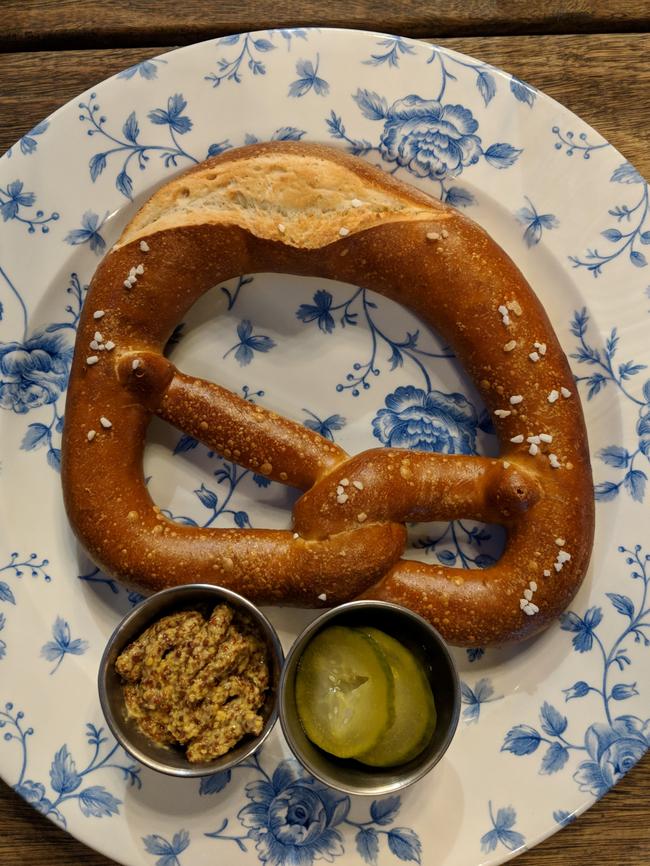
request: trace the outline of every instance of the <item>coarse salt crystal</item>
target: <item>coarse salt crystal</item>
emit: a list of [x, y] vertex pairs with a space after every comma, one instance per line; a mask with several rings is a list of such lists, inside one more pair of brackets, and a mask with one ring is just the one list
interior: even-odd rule
[[448, 230], [443, 228], [441, 231], [442, 238], [445, 239], [449, 236], [449, 234]]
[[326, 593], [322, 593], [318, 595], [318, 599], [322, 601], [326, 601], [327, 599], [327, 595]]
[[342, 495], [344, 492], [344, 488], [342, 485], [338, 485], [336, 491], [337, 495]]
[[135, 282], [137, 281], [136, 269], [135, 265], [130, 268], [129, 275], [129, 279]]
[[511, 405], [516, 405], [524, 401], [522, 400], [524, 399], [522, 395], [514, 395], [510, 397], [510, 401]]
[[93, 355], [86, 358], [86, 362], [88, 366], [98, 363], [99, 359], [98, 355]]
[[510, 439], [511, 442], [517, 444], [523, 443], [524, 439], [524, 438], [523, 434], [518, 434]]
[[543, 442], [546, 443], [550, 443], [553, 441], [553, 437], [551, 434], [543, 433], [539, 435], [539, 439]]
[[504, 469], [508, 469], [511, 464], [507, 461], [503, 461], [502, 464]]
[[546, 569], [543, 572], [544, 577], [550, 577], [551, 573], [550, 570]]
[[105, 349], [108, 351], [112, 351], [115, 347], [116, 344], [112, 341], [108, 340], [105, 344]]
[[426, 233], [426, 238], [429, 240], [438, 240], [442, 237], [441, 236], [438, 232], [432, 231]]
[[130, 279], [126, 279], [123, 284], [125, 288], [130, 289], [131, 289], [133, 284], [131, 280]]
[[135, 370], [142, 366], [142, 362], [141, 359], [134, 359], [132, 362], [132, 370]]
[[553, 403], [557, 401], [559, 397], [559, 392], [554, 389], [549, 392], [547, 399], [549, 403]]
[[524, 598], [528, 601], [531, 601], [533, 597], [533, 591], [529, 589], [525, 589], [523, 593]]
[[563, 567], [563, 563], [558, 561], [559, 562], [554, 563], [554, 567], [557, 573], [558, 572], [559, 573], [562, 569]]
[[350, 231], [349, 229], [345, 227], [341, 227], [339, 230], [339, 235], [342, 237], [349, 235]]
[[103, 342], [103, 338], [102, 334], [98, 331], [96, 331], [94, 335], [94, 340], [98, 342], [99, 343]]
[[142, 263], [141, 263], [137, 265], [135, 269], [135, 273], [138, 275], [142, 275], [144, 272], [144, 267]]
[[539, 612], [539, 607], [535, 604], [533, 602], [529, 602], [523, 609], [527, 615], [533, 615]]
[[364, 488], [364, 484], [360, 481], [356, 480], [352, 482], [354, 487], [359, 490], [363, 490]]
[[538, 454], [539, 450], [539, 446], [535, 443], [531, 443], [529, 447], [529, 452], [532, 456], [536, 456]]
[[364, 522], [367, 518], [367, 514], [364, 512], [362, 512], [357, 515], [357, 521], [361, 523], [362, 522]]
[[349, 485], [349, 483], [350, 483], [348, 478], [342, 478], [340, 482], [341, 486], [345, 487]]
[[348, 501], [348, 495], [344, 493], [343, 493], [337, 496], [337, 503], [339, 504], [343, 504]]
[[108, 429], [112, 427], [112, 422], [104, 416], [103, 415], [100, 419], [100, 423], [104, 428]]
[[503, 351], [508, 352], [512, 351], [516, 348], [517, 344], [515, 340], [511, 340], [503, 346]]
[[532, 580], [529, 583], [529, 587], [533, 592], [537, 591], [537, 589], [538, 587], [536, 582]]
[[508, 316], [508, 310], [506, 306], [501, 304], [498, 308], [498, 312], [500, 313], [502, 317], [504, 317]]
[[93, 428], [87, 432], [87, 439], [89, 442], [93, 440], [96, 436], [96, 432]]
[[560, 468], [560, 463], [557, 457], [554, 453], [550, 453], [548, 456], [549, 462], [551, 466], [551, 467], [555, 469]]
[[539, 444], [541, 440], [540, 436], [534, 435], [533, 436], [529, 436], [526, 441], [529, 443]]
[[547, 345], [544, 343], [540, 343], [536, 345], [538, 346], [537, 347], [540, 355], [545, 355], [547, 350]]
[[297, 539], [300, 538], [299, 533], [295, 532], [293, 534], [293, 539]]
[[561, 387], [560, 392], [563, 398], [568, 398], [571, 396], [572, 392], [568, 389], [565, 387]]
[[507, 417], [512, 414], [510, 410], [497, 409], [494, 412], [495, 415], [500, 418], [504, 418]]
[[529, 359], [533, 362], [538, 362], [540, 358], [540, 356], [537, 351], [532, 351], [534, 352], [529, 353]]
[[520, 608], [523, 610], [529, 603], [526, 598], [522, 598], [519, 600], [520, 604]]
[[139, 246], [140, 250], [144, 252], [148, 252], [150, 251], [150, 247], [149, 246], [145, 240], [141, 240]]
[[563, 550], [558, 553], [558, 557], [557, 558], [558, 562], [564, 563], [570, 561], [571, 558], [571, 554], [570, 554], [566, 551]]
[[357, 198], [353, 198], [350, 203], [352, 207], [357, 208], [362, 206], [363, 202]]
[[563, 547], [565, 544], [565, 539], [563, 538], [559, 537], [555, 539], [555, 544], [560, 547]]
[[95, 351], [99, 350], [99, 345], [100, 345], [96, 340], [92, 340], [89, 345], [91, 349]]
[[103, 310], [96, 310], [93, 314], [93, 318], [96, 320], [100, 319], [105, 315], [105, 311]]
[[283, 234], [286, 230], [286, 226], [284, 224], [280, 223], [279, 223], [277, 227], [279, 232]]

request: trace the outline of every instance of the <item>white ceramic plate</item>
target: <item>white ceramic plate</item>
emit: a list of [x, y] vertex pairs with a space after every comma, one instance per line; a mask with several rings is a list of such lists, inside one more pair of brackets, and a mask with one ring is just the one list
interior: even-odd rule
[[[123, 72], [80, 96], [24, 137], [0, 162], [0, 460], [0, 726], [0, 773], [24, 798], [83, 841], [125, 864], [186, 866], [217, 861], [309, 866], [314, 860], [386, 864], [409, 860], [443, 866], [497, 864], [530, 847], [593, 803], [638, 760], [650, 742], [650, 618], [646, 480], [650, 439], [650, 383], [648, 372], [649, 186], [611, 146], [567, 110], [530, 87], [478, 61], [421, 43], [353, 31], [290, 30], [234, 36], [181, 49]], [[316, 139], [346, 149], [463, 208], [503, 245], [539, 293], [572, 364], [587, 417], [599, 504], [593, 566], [569, 614], [537, 640], [512, 651], [458, 651], [464, 706], [458, 733], [443, 762], [431, 776], [401, 795], [376, 802], [332, 795], [301, 773], [277, 730], [258, 760], [202, 783], [169, 780], [133, 766], [107, 733], [94, 687], [98, 660], [111, 628], [136, 599], [93, 568], [71, 538], [62, 506], [58, 466], [66, 381], [80, 305], [98, 261], [140, 203], [173, 173], [227, 147], [270, 138]], [[405, 411], [420, 420], [401, 444], [441, 450], [490, 452], [496, 443], [470, 385], [434, 335], [397, 306], [350, 286], [297, 278], [259, 275], [213, 289], [193, 311], [172, 349], [175, 362], [322, 431], [353, 452], [394, 439]], [[278, 484], [267, 485], [161, 425], [154, 425], [146, 469], [154, 497], [177, 518], [221, 525], [287, 526], [292, 495]], [[498, 532], [463, 524], [414, 528], [415, 556], [477, 568], [498, 548]], [[313, 613], [273, 609], [270, 614], [287, 646]]]

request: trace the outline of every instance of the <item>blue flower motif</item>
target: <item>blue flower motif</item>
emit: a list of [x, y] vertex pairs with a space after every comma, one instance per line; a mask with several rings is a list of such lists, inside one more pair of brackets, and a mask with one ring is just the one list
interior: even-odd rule
[[65, 388], [73, 353], [73, 349], [62, 334], [39, 331], [24, 342], [0, 343], [0, 408], [10, 409], [19, 414], [23, 414], [42, 405], [54, 403]]
[[331, 415], [325, 419], [321, 419], [309, 410], [303, 408], [303, 411], [311, 416], [303, 422], [305, 427], [318, 433], [331, 441], [334, 441], [333, 431], [342, 429], [346, 423], [346, 419], [342, 416], [338, 414]]
[[158, 125], [169, 125], [171, 129], [180, 134], [184, 134], [191, 130], [193, 124], [190, 118], [182, 113], [187, 106], [187, 102], [181, 94], [176, 94], [168, 98], [167, 106], [167, 110], [159, 109], [155, 109], [149, 112], [148, 116], [151, 122]]
[[499, 809], [495, 818], [492, 808], [493, 803], [489, 802], [489, 811], [493, 829], [481, 837], [481, 849], [485, 854], [495, 850], [499, 842], [511, 852], [524, 846], [525, 840], [522, 834], [512, 829], [516, 821], [516, 810], [510, 806]]
[[166, 63], [166, 61], [159, 59], [148, 59], [140, 62], [129, 67], [118, 73], [117, 77], [123, 79], [131, 79], [138, 73], [142, 79], [151, 80], [157, 78], [157, 63]]
[[40, 783], [29, 780], [25, 780], [20, 784], [15, 786], [14, 789], [22, 798], [40, 813], [46, 815], [52, 811], [52, 801], [45, 796], [45, 787]]
[[35, 203], [36, 197], [34, 193], [30, 192], [23, 192], [24, 183], [19, 180], [15, 180], [7, 185], [6, 193], [7, 199], [0, 204], [0, 213], [5, 222], [16, 217], [18, 215], [20, 207], [30, 207]]
[[52, 674], [56, 672], [66, 654], [81, 655], [88, 649], [88, 641], [80, 639], [71, 639], [70, 627], [66, 620], [57, 617], [52, 628], [53, 640], [47, 642], [41, 649], [41, 656], [52, 662], [56, 662], [55, 666], [50, 673]]
[[279, 763], [270, 781], [262, 780], [251, 782], [246, 786], [246, 794], [251, 802], [238, 812], [238, 818], [248, 830], [248, 836], [255, 840], [259, 860], [274, 866], [310, 866], [315, 859], [332, 860], [344, 852], [340, 830], [334, 829], [345, 820], [350, 806], [350, 800], [317, 783], [302, 770], [295, 760], [288, 759]]
[[585, 735], [585, 745], [591, 760], [580, 763], [573, 777], [583, 792], [588, 792], [597, 797], [602, 796], [628, 772], [644, 754], [650, 745], [650, 720], [643, 722], [634, 716], [623, 716], [618, 718], [611, 724], [596, 723], [590, 726]]
[[237, 333], [240, 339], [240, 342], [231, 347], [223, 356], [225, 358], [233, 351], [235, 351], [235, 358], [241, 366], [247, 366], [253, 360], [254, 352], [260, 352], [265, 353], [271, 350], [276, 344], [273, 339], [265, 335], [254, 335], [252, 323], [248, 320], [242, 320], [237, 327]]
[[516, 215], [519, 222], [526, 227], [523, 236], [526, 245], [530, 248], [538, 244], [542, 236], [543, 229], [553, 229], [559, 227], [559, 220], [552, 214], [539, 214], [529, 198], [525, 196], [528, 206], [520, 209]]
[[316, 94], [322, 96], [327, 96], [329, 92], [329, 84], [322, 78], [318, 76], [319, 61], [319, 57], [317, 54], [315, 66], [310, 60], [299, 60], [296, 64], [296, 72], [299, 78], [290, 84], [288, 96], [298, 98], [303, 96], [313, 89]]
[[454, 454], [475, 454], [478, 419], [475, 409], [464, 396], [458, 393], [445, 394], [436, 390], [427, 392], [412, 386], [401, 386], [385, 398], [386, 408], [379, 410], [373, 422], [373, 433], [385, 446]]
[[179, 855], [189, 847], [190, 843], [190, 833], [185, 830], [181, 830], [175, 834], [170, 842], [160, 835], [154, 834], [142, 838], [146, 852], [159, 857], [156, 861], [156, 866], [179, 866]]
[[590, 651], [592, 649], [594, 638], [594, 631], [602, 620], [602, 611], [600, 607], [593, 607], [588, 609], [583, 619], [573, 612], [569, 612], [565, 613], [560, 617], [561, 629], [567, 631], [575, 633], [572, 642], [573, 646], [576, 651], [582, 653]]
[[398, 166], [406, 167], [417, 176], [438, 179], [460, 175], [464, 167], [477, 163], [482, 153], [480, 137], [474, 134], [479, 127], [470, 110], [460, 105], [444, 105], [436, 100], [427, 100], [412, 94], [394, 103], [387, 112], [379, 148], [382, 157], [389, 162], [397, 162]]
[[296, 312], [296, 318], [307, 324], [317, 320], [319, 329], [325, 333], [332, 333], [335, 323], [330, 311], [332, 306], [333, 300], [331, 293], [326, 290], [320, 289], [315, 292], [313, 298], [314, 304], [301, 304]]
[[71, 245], [80, 245], [88, 243], [92, 251], [98, 254], [102, 253], [106, 247], [106, 243], [100, 233], [108, 214], [107, 212], [103, 220], [99, 223], [99, 216], [91, 211], [87, 211], [83, 214], [81, 222], [83, 228], [72, 230], [67, 234], [64, 240]]

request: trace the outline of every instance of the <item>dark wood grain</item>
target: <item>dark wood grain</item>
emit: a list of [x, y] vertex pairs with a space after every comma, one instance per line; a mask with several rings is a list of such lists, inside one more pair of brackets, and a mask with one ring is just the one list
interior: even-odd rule
[[[319, 9], [328, 5], [328, 22], [432, 36], [439, 42], [508, 70], [551, 95], [594, 126], [650, 178], [650, 65], [640, 61], [650, 55], [650, 33], [619, 35], [463, 38], [443, 40], [438, 37], [449, 32], [552, 30], [578, 23], [581, 14], [584, 30], [606, 25], [613, 29], [639, 30], [648, 25], [648, 2], [607, 3], [600, 2], [527, 4], [455, 1], [389, 4], [384, 0], [325, 4], [280, 2], [268, 6], [259, 0], [207, 4], [184, 0], [182, 22], [175, 3], [161, 0], [156, 4], [123, 0], [101, 5], [84, 0], [38, 3], [0, 0], [4, 44], [12, 44], [14, 53], [0, 54], [0, 153], [47, 114], [97, 82], [132, 63], [167, 49], [146, 47], [97, 50], [27, 52], [22, 50], [31, 45], [89, 44], [90, 27], [97, 27], [99, 44], [178, 44], [222, 32], [269, 25], [272, 14], [274, 26], [293, 21], [314, 21]], [[650, 755], [645, 758], [617, 787], [571, 826], [517, 859], [517, 866], [650, 866]], [[7, 866], [111, 866], [111, 862], [86, 848], [39, 815], [0, 782], [0, 865]], [[425, 866], [436, 866], [435, 860], [425, 856]], [[298, 8], [305, 14], [292, 18]]]
[[[650, 34], [607, 34], [587, 36], [507, 37], [444, 39], [437, 42], [503, 68], [551, 95], [596, 128], [649, 178], [650, 171], [650, 64], [640, 62], [640, 58], [650, 57]], [[4, 151], [35, 124], [64, 103], [95, 83], [140, 60], [169, 49], [151, 48], [0, 54], [0, 152]]]
[[518, 0], [365, 0], [277, 0], [271, 3], [266, 0], [220, 0], [216, 3], [199, 0], [122, 0], [0, 0], [0, 9], [3, 19], [0, 31], [0, 47], [6, 50], [42, 50], [47, 48], [114, 47], [188, 43], [238, 31], [296, 26], [329, 26], [376, 30], [417, 37], [436, 36], [610, 32], [630, 32], [650, 29], [650, 4], [645, 0], [613, 0], [546, 0], [542, 4]]

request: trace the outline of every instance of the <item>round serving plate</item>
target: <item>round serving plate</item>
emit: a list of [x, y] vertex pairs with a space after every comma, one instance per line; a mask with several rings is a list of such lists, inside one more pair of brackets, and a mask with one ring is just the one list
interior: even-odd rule
[[[650, 448], [650, 388], [647, 341], [650, 225], [648, 184], [622, 156], [576, 116], [523, 82], [476, 60], [423, 43], [373, 33], [293, 29], [238, 35], [194, 45], [139, 64], [82, 94], [22, 138], [0, 161], [0, 774], [28, 802], [87, 844], [128, 866], [192, 866], [225, 858], [229, 863], [310, 864], [316, 860], [388, 864], [403, 860], [450, 866], [502, 863], [559, 829], [601, 796], [640, 758], [650, 742], [650, 572], [646, 481]], [[518, 264], [543, 302], [572, 365], [588, 426], [598, 502], [596, 541], [590, 571], [569, 612], [538, 639], [509, 650], [454, 650], [463, 683], [463, 711], [457, 737], [436, 771], [401, 795], [375, 800], [337, 795], [302, 773], [276, 729], [263, 751], [230, 772], [199, 781], [171, 780], [134, 765], [111, 738], [100, 712], [95, 681], [99, 658], [113, 626], [139, 597], [93, 568], [70, 534], [62, 504], [59, 465], [66, 383], [79, 313], [93, 271], [128, 219], [159, 184], [205, 157], [241, 144], [269, 139], [319, 141], [347, 150], [465, 211], [489, 231]], [[316, 279], [255, 274], [213, 288], [175, 333], [169, 349], [176, 364], [317, 429], [352, 453], [378, 444], [466, 453], [496, 453], [490, 420], [448, 348], [407, 311], [360, 288]], [[294, 493], [219, 458], [162, 423], [154, 423], [144, 466], [152, 495], [173, 519], [202, 525], [288, 527]], [[485, 567], [499, 554], [500, 531], [466, 522], [411, 528], [411, 556], [470, 568]], [[273, 608], [269, 613], [287, 648], [315, 612]]]

